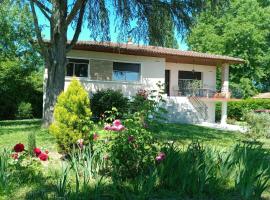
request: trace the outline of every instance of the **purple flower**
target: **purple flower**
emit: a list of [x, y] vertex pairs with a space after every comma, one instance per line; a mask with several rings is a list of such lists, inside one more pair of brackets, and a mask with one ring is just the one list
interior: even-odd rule
[[160, 162], [164, 160], [166, 156], [165, 153], [161, 152], [160, 152], [156, 158], [155, 160], [159, 163]]
[[135, 139], [133, 135], [129, 135], [128, 138], [128, 142], [130, 142], [130, 143], [134, 141], [134, 139]]

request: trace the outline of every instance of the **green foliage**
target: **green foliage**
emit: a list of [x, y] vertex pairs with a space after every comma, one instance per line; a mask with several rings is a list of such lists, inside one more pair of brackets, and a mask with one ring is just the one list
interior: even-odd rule
[[28, 147], [29, 153], [31, 156], [35, 156], [34, 150], [36, 147], [36, 133], [34, 132], [29, 132], [28, 137]]
[[158, 89], [149, 91], [143, 90], [139, 90], [135, 96], [133, 98], [130, 104], [130, 109], [131, 115], [135, 112], [139, 112], [141, 119], [141, 123], [145, 126], [153, 130], [158, 127], [162, 123], [163, 123], [165, 118], [164, 118], [167, 111], [164, 107], [164, 105], [166, 102], [164, 98], [164, 86], [160, 81], [157, 85]]
[[58, 98], [55, 106], [54, 115], [55, 120], [52, 124], [49, 129], [52, 134], [56, 137], [59, 149], [65, 152], [69, 152], [78, 139], [82, 139], [87, 140], [87, 136], [92, 126], [91, 118], [92, 114], [90, 107], [90, 101], [88, 97], [88, 94], [78, 80], [74, 79], [71, 82], [67, 90], [61, 93]]
[[245, 121], [248, 123], [249, 132], [252, 136], [256, 137], [261, 136], [270, 137], [270, 114], [266, 113], [261, 113], [247, 112], [244, 116]]
[[[228, 118], [234, 119], [240, 121], [238, 120], [243, 120], [244, 114], [247, 112], [255, 110], [264, 109], [270, 109], [270, 100], [268, 99], [248, 99], [239, 101], [232, 102], [228, 102]], [[216, 104], [216, 119], [217, 121], [220, 120], [221, 112], [221, 103], [217, 103], [219, 104]]]
[[5, 0], [1, 2], [0, 11], [0, 28], [1, 32], [0, 37], [0, 85], [1, 83], [0, 92], [1, 96], [0, 101], [0, 120], [7, 119], [14, 119], [19, 105], [23, 101], [28, 102], [32, 104], [34, 117], [42, 117], [42, 86], [43, 74], [41, 68], [42, 63], [41, 58], [38, 53], [38, 49], [33, 41], [34, 35], [34, 28], [32, 22], [32, 18], [27, 5], [21, 5], [19, 1], [13, 1]]
[[230, 69], [230, 78], [232, 85], [232, 89], [236, 89], [236, 91], [232, 91], [233, 95], [240, 96], [246, 98], [254, 94], [258, 90], [269, 90], [269, 82], [270, 68], [268, 67], [270, 62], [269, 46], [270, 24], [270, 6], [261, 4], [260, 0], [236, 0], [228, 2], [230, 4], [222, 7], [224, 8], [215, 10], [207, 9], [198, 16], [196, 24], [192, 29], [188, 37], [188, 44], [192, 50], [233, 56], [242, 58], [248, 61], [244, 64], [232, 65]]
[[268, 154], [262, 147], [261, 145], [253, 144], [248, 144], [241, 146], [237, 145], [231, 155], [234, 156], [233, 164], [235, 164], [236, 171], [235, 172], [235, 187], [236, 191], [240, 194], [243, 199], [247, 200], [260, 199], [262, 194], [266, 189], [269, 185], [269, 169], [267, 160]]
[[9, 166], [10, 152], [9, 152], [4, 149], [3, 152], [1, 149], [0, 156], [0, 189], [1, 189], [0, 191], [5, 187], [7, 186], [9, 176], [10, 176]]
[[33, 111], [31, 103], [25, 102], [21, 102], [18, 107], [18, 110], [16, 116], [17, 119], [29, 119], [33, 117]]
[[140, 115], [139, 113], [134, 113], [133, 117], [125, 120], [124, 124], [126, 128], [124, 131], [116, 132], [114, 138], [111, 142], [108, 152], [110, 156], [110, 160], [112, 164], [113, 172], [112, 172], [114, 177], [123, 179], [130, 178], [134, 178], [149, 168], [149, 166], [153, 165], [154, 159], [155, 154], [156, 156], [156, 148], [154, 145], [154, 139], [151, 133], [146, 130], [142, 125]]
[[108, 90], [100, 90], [93, 94], [93, 95], [91, 98], [91, 109], [93, 113], [94, 117], [99, 118], [105, 118], [107, 117], [105, 113], [105, 111], [110, 111], [114, 107], [118, 110], [119, 114], [118, 118], [121, 118], [125, 112], [127, 112], [128, 103], [128, 99], [125, 97], [123, 95], [120, 91], [116, 91], [111, 89], [106, 89]]

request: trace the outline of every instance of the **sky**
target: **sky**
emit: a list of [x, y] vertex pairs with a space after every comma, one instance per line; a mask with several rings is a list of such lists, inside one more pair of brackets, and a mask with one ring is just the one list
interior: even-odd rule
[[[39, 24], [42, 28], [42, 33], [45, 39], [49, 39], [50, 37], [49, 23], [47, 19], [46, 19], [40, 11], [39, 9], [36, 9], [38, 17], [39, 23]], [[110, 31], [111, 41], [113, 42], [117, 42], [117, 38], [118, 34], [115, 32], [114, 19], [115, 18], [112, 13], [111, 11], [109, 16], [110, 18]], [[90, 35], [90, 33], [86, 23], [84, 23], [82, 29], [81, 33], [78, 40], [91, 40]], [[177, 41], [179, 46], [179, 49], [183, 50], [187, 50], [188, 48], [187, 44], [178, 36], [176, 36]], [[67, 34], [68, 40], [71, 40], [73, 36], [74, 32], [73, 28], [71, 27], [68, 28], [68, 32]]]

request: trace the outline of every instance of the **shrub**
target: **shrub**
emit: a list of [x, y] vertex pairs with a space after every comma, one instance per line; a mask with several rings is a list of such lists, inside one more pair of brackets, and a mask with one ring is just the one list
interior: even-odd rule
[[54, 117], [55, 121], [52, 124], [49, 129], [51, 134], [52, 134], [56, 137], [59, 149], [64, 152], [69, 152], [78, 139], [82, 139], [87, 140], [87, 136], [89, 132], [92, 125], [91, 118], [92, 114], [90, 108], [90, 101], [88, 97], [88, 93], [87, 93], [79, 82], [79, 81], [74, 79], [70, 84], [67, 90], [59, 95], [56, 105], [55, 104]]
[[147, 91], [142, 89], [137, 92], [130, 104], [130, 108], [131, 114], [135, 112], [140, 113], [141, 119], [142, 122], [150, 128], [152, 129], [157, 127], [161, 125], [159, 124], [164, 121], [165, 114], [167, 113], [166, 109], [164, 108], [165, 100], [163, 97], [164, 93], [164, 85], [158, 81], [157, 85], [158, 89], [156, 90]]
[[[231, 102], [228, 102], [228, 118], [234, 119], [240, 121], [238, 120], [243, 120], [243, 117], [246, 112], [255, 110], [266, 109], [270, 109], [270, 99], [248, 99], [244, 100]], [[221, 116], [221, 103], [217, 103], [216, 106], [216, 120], [219, 121]]]
[[249, 133], [253, 135], [254, 136], [263, 136], [270, 137], [270, 114], [266, 113], [259, 113], [249, 112], [244, 115], [244, 118], [247, 123], [248, 123]]
[[128, 103], [128, 99], [125, 97], [123, 95], [120, 91], [116, 91], [111, 89], [107, 89], [105, 90], [100, 90], [93, 94], [93, 95], [91, 98], [91, 109], [93, 113], [94, 117], [98, 118], [102, 118], [106, 117], [105, 111], [111, 110], [114, 106], [118, 111], [120, 116], [117, 116], [121, 118], [126, 111], [127, 113]]
[[33, 112], [31, 103], [25, 102], [21, 102], [18, 107], [18, 108], [16, 116], [17, 119], [29, 119], [33, 117]]
[[150, 132], [144, 129], [141, 124], [139, 114], [135, 113], [133, 118], [127, 119], [124, 122], [124, 127], [119, 120], [115, 120], [112, 126], [107, 125], [104, 129], [111, 131], [114, 137], [110, 143], [110, 147], [108, 151], [113, 170], [113, 176], [117, 178], [125, 179], [130, 178], [134, 178], [140, 174], [144, 173], [146, 169], [147, 169], [154, 164], [155, 157], [156, 153], [156, 149], [154, 145], [154, 140]]

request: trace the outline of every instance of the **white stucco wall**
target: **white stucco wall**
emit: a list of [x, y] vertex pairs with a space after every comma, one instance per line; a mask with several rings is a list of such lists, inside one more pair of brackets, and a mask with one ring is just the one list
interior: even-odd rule
[[[152, 89], [156, 88], [156, 83], [160, 81], [164, 84], [165, 68], [165, 59], [163, 58], [148, 57], [142, 56], [124, 55], [113, 53], [108, 53], [89, 51], [72, 50], [68, 55], [68, 57], [74, 58], [91, 59], [95, 59], [115, 61], [121, 62], [140, 63], [141, 65], [141, 76], [139, 82], [128, 82], [110, 81], [106, 81], [92, 80], [89, 78], [80, 78], [80, 80], [85, 87], [88, 92], [94, 92], [100, 89], [111, 88], [116, 90], [120, 90], [127, 96], [132, 96], [136, 94], [137, 90], [143, 88], [148, 89]], [[65, 88], [67, 87], [70, 82], [71, 78], [66, 77]], [[88, 66], [91, 68], [91, 65]]]

